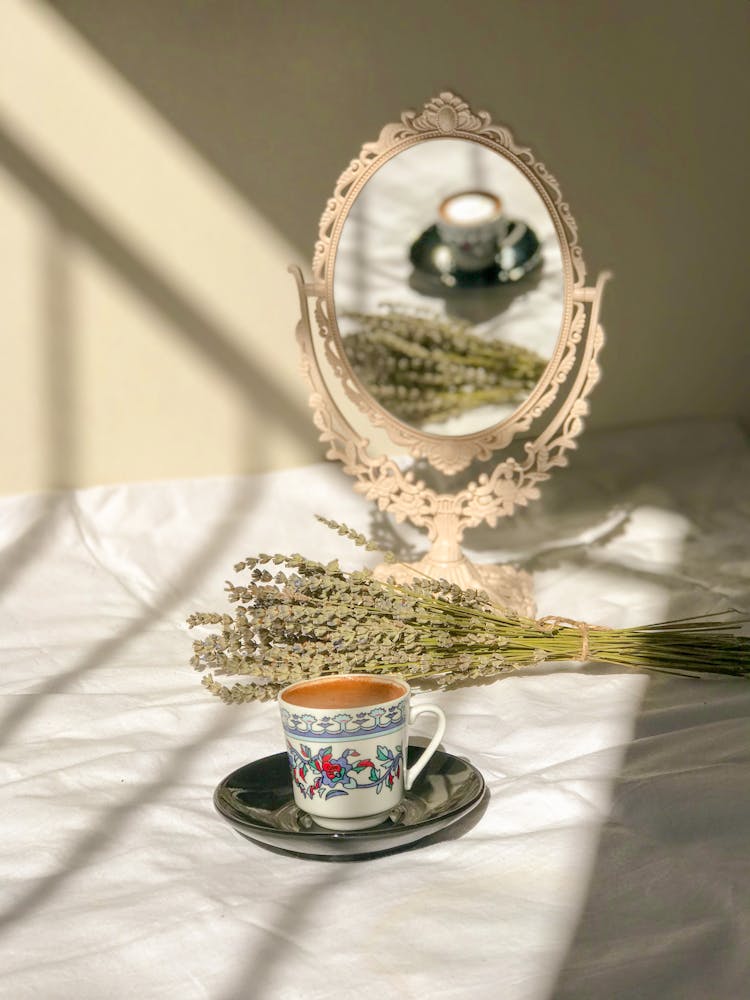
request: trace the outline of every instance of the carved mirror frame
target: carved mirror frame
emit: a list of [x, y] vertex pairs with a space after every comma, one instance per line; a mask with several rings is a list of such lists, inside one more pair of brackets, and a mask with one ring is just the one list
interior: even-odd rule
[[[404, 112], [400, 123], [385, 126], [377, 142], [367, 145], [343, 173], [324, 211], [313, 260], [313, 282], [306, 283], [299, 267], [289, 267], [298, 285], [301, 318], [297, 328], [302, 370], [312, 390], [309, 401], [321, 439], [328, 447], [325, 457], [342, 463], [344, 471], [356, 479], [354, 489], [386, 511], [427, 530], [433, 549], [412, 568], [419, 572], [488, 591], [500, 604], [531, 614], [534, 606], [530, 577], [506, 566], [473, 565], [459, 548], [465, 529], [487, 522], [490, 526], [540, 496], [539, 486], [555, 468], [565, 466], [589, 411], [588, 395], [601, 377], [597, 357], [605, 337], [599, 321], [602, 293], [610, 273], [602, 272], [593, 287], [584, 285], [586, 272], [577, 238], [577, 226], [553, 176], [524, 148], [516, 145], [508, 129], [492, 124], [488, 112], [473, 112], [461, 98], [446, 92], [428, 102], [420, 113]], [[332, 299], [335, 250], [349, 207], [372, 173], [392, 156], [416, 142], [439, 137], [470, 138], [502, 153], [521, 169], [542, 196], [556, 225], [565, 267], [565, 302], [562, 328], [553, 357], [539, 385], [511, 417], [482, 432], [451, 438], [422, 433], [401, 422], [381, 408], [360, 384], [346, 358], [335, 318]], [[325, 380], [315, 345], [321, 346], [328, 364], [347, 392], [373, 425], [385, 427], [393, 440], [449, 475], [504, 448], [556, 402], [548, 420], [536, 437], [523, 443], [524, 458], [508, 457], [455, 493], [439, 493], [387, 454], [369, 454], [369, 439], [356, 430], [342, 412]], [[307, 299], [314, 298], [318, 334], [313, 335]], [[409, 575], [411, 569], [387, 567], [382, 573]]]
[[[384, 126], [377, 141], [366, 145], [341, 175], [323, 213], [313, 260], [313, 280], [322, 289], [315, 306], [315, 315], [328, 363], [349, 397], [372, 425], [382, 427], [393, 441], [416, 458], [423, 458], [447, 475], [459, 472], [476, 460], [487, 460], [493, 452], [507, 447], [518, 434], [526, 431], [553, 403], [574, 365], [584, 321], [582, 302], [576, 300], [575, 292], [585, 286], [586, 269], [577, 239], [577, 226], [556, 180], [528, 148], [517, 145], [508, 128], [493, 124], [487, 111], [473, 112], [464, 100], [446, 91], [427, 103], [421, 113], [405, 112], [400, 122]], [[466, 435], [444, 436], [423, 431], [398, 419], [371, 396], [348, 359], [338, 325], [334, 299], [335, 267], [339, 241], [350, 210], [365, 185], [390, 159], [417, 144], [443, 138], [467, 140], [485, 147], [509, 161], [532, 185], [550, 215], [558, 240], [563, 266], [563, 314], [552, 358], [531, 393], [508, 417], [490, 427]]]

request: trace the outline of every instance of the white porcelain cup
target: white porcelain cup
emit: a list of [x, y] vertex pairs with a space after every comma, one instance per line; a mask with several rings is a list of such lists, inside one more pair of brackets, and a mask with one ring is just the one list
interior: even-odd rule
[[[279, 704], [289, 760], [296, 805], [324, 828], [339, 831], [367, 829], [384, 821], [403, 798], [432, 756], [445, 732], [446, 720], [443, 712], [437, 705], [425, 704], [410, 707], [410, 686], [398, 677], [387, 675], [350, 674], [294, 683], [279, 693]], [[427, 712], [437, 717], [437, 727], [428, 745], [415, 763], [407, 769], [408, 726], [420, 715]]]

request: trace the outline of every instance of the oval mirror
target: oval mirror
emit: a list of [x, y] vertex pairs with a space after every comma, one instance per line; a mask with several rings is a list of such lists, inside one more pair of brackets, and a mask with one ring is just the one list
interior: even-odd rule
[[[597, 358], [603, 342], [600, 309], [606, 271], [589, 287], [574, 220], [555, 179], [527, 147], [517, 145], [509, 131], [452, 93], [442, 93], [417, 112], [404, 112], [400, 121], [385, 126], [376, 142], [366, 144], [341, 175], [323, 213], [309, 283], [295, 267], [301, 311], [297, 332], [317, 426], [330, 458], [356, 479], [355, 489], [385, 511], [426, 530], [433, 548], [417, 562], [379, 568], [375, 573], [433, 576], [486, 591], [499, 605], [532, 613], [531, 577], [510, 567], [471, 563], [460, 548], [464, 530], [486, 523], [491, 526], [539, 496], [539, 485], [564, 464], [588, 412], [588, 396], [600, 377]], [[315, 299], [316, 333], [311, 326], [308, 301]]]
[[404, 113], [401, 123], [385, 126], [377, 142], [368, 144], [342, 174], [324, 212], [313, 267], [322, 294], [316, 313], [328, 361], [348, 396], [371, 423], [384, 429], [395, 444], [450, 475], [506, 446], [549, 407], [574, 366], [575, 342], [585, 320], [574, 294], [584, 286], [585, 270], [577, 243], [576, 226], [554, 178], [526, 147], [517, 146], [508, 129], [494, 125], [486, 112], [475, 113], [456, 95], [440, 94], [419, 113]]

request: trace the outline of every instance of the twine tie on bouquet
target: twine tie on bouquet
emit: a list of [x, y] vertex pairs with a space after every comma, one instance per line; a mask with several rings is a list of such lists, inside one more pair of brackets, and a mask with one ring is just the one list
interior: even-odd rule
[[580, 654], [573, 658], [584, 662], [588, 661], [590, 653], [589, 634], [592, 630], [603, 632], [612, 631], [611, 627], [591, 625], [583, 621], [561, 616], [547, 615], [537, 620], [536, 624], [545, 632], [551, 633], [558, 628], [565, 627], [579, 629], [581, 641]]

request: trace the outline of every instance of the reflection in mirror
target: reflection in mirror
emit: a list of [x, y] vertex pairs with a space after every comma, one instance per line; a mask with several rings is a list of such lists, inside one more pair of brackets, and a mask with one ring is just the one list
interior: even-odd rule
[[335, 258], [334, 297], [337, 321], [348, 360], [361, 383], [384, 408], [399, 419], [428, 433], [452, 435], [472, 434], [497, 424], [512, 414], [536, 386], [555, 350], [564, 314], [563, 261], [554, 223], [534, 185], [507, 159], [477, 142], [461, 139], [433, 139], [412, 146], [390, 158], [366, 183], [346, 215]]

